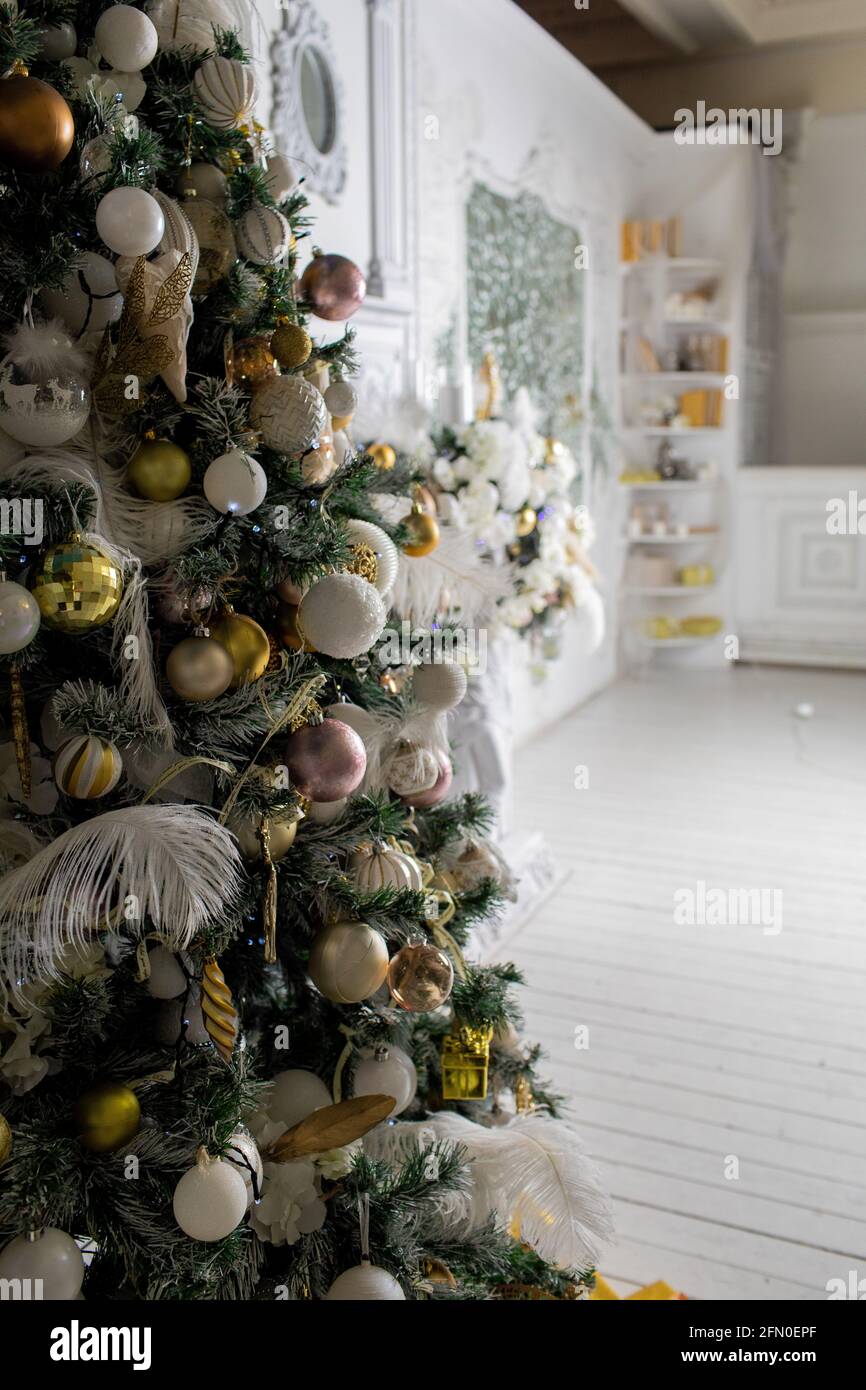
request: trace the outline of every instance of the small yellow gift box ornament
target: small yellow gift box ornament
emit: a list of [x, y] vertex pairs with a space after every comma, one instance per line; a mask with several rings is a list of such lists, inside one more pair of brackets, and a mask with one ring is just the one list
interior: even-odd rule
[[443, 1040], [442, 1057], [442, 1073], [443, 1099], [455, 1101], [482, 1101], [487, 1099], [490, 1046], [493, 1035], [493, 1026], [473, 1027], [463, 1026], [457, 1032], [446, 1035]]

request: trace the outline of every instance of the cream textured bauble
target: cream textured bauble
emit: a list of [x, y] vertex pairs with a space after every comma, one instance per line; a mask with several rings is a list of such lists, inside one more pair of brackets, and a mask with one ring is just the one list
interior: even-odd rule
[[255, 77], [251, 68], [234, 59], [223, 57], [213, 57], [206, 60], [197, 70], [193, 79], [193, 88], [197, 101], [209, 123], [219, 129], [228, 130], [238, 129], [248, 123], [251, 117], [257, 94]]
[[287, 218], [280, 211], [255, 203], [235, 224], [235, 233], [238, 250], [241, 256], [254, 264], [262, 266], [273, 265], [284, 259], [290, 248], [292, 240], [291, 228]]
[[136, 257], [149, 254], [159, 243], [165, 231], [164, 215], [156, 199], [143, 189], [121, 185], [104, 195], [96, 209], [96, 228], [104, 244], [117, 255]]
[[35, 637], [41, 623], [41, 614], [39, 606], [28, 590], [13, 581], [0, 580], [0, 655], [11, 655], [23, 650]]
[[173, 250], [189, 254], [191, 260], [193, 280], [197, 272], [200, 252], [197, 235], [189, 218], [180, 203], [156, 189], [153, 195], [163, 213], [165, 228], [157, 250], [159, 256]]
[[381, 527], [367, 521], [352, 519], [344, 524], [352, 545], [363, 545], [373, 551], [376, 561], [376, 577], [373, 585], [383, 597], [390, 593], [396, 580], [399, 566], [399, 556], [397, 548]]
[[353, 1089], [356, 1096], [384, 1094], [394, 1097], [395, 1107], [388, 1119], [393, 1119], [407, 1108], [416, 1095], [418, 1078], [415, 1066], [410, 1056], [401, 1048], [393, 1044], [382, 1044], [372, 1048], [364, 1049], [361, 1060], [355, 1068], [353, 1083]]
[[371, 997], [382, 985], [387, 975], [389, 962], [387, 946], [381, 934], [362, 921], [344, 921], [330, 924], [322, 929], [314, 940], [308, 963], [308, 974], [321, 993], [332, 1002], [343, 1005], [358, 1003]]
[[53, 766], [54, 779], [59, 789], [66, 795], [82, 800], [95, 800], [109, 793], [117, 786], [123, 771], [123, 763], [119, 752], [111, 741], [93, 735], [81, 734], [72, 737], [62, 744], [55, 755]]
[[419, 666], [415, 669], [413, 677], [413, 689], [416, 701], [427, 708], [440, 712], [445, 712], [457, 707], [466, 695], [468, 681], [464, 669], [453, 660]]
[[385, 763], [384, 774], [388, 787], [401, 797], [413, 796], [429, 790], [436, 784], [440, 771], [439, 764], [434, 750], [419, 744], [406, 741], [401, 741]]
[[349, 865], [356, 887], [362, 892], [375, 892], [384, 888], [405, 889], [420, 892], [424, 889], [423, 873], [417, 861], [404, 851], [384, 845], [369, 845], [355, 852], [350, 858]]
[[405, 1294], [396, 1279], [381, 1268], [373, 1265], [368, 1261], [364, 1261], [360, 1264], [346, 1271], [335, 1280], [324, 1299], [331, 1301], [405, 1301]]
[[298, 610], [298, 620], [305, 637], [319, 652], [335, 658], [351, 660], [367, 652], [382, 633], [387, 619], [387, 610], [376, 588], [358, 575], [343, 573], [327, 576], [315, 583], [303, 598]]
[[152, 63], [158, 48], [158, 35], [155, 26], [144, 12], [127, 4], [118, 4], [105, 9], [96, 24], [94, 35], [96, 45], [100, 53], [110, 66], [126, 73], [137, 72]]
[[157, 29], [160, 50], [169, 52], [188, 47], [200, 52], [212, 50], [214, 46], [214, 28], [230, 30], [237, 27], [238, 15], [232, 0], [147, 0], [145, 10]]
[[24, 1235], [17, 1236], [0, 1251], [0, 1281], [21, 1280], [40, 1281], [41, 1287], [39, 1296], [45, 1301], [67, 1301], [78, 1297], [84, 1278], [85, 1266], [79, 1247], [72, 1237], [58, 1228], [45, 1227], [32, 1239]]
[[234, 1164], [211, 1157], [203, 1148], [197, 1153], [196, 1166], [186, 1172], [176, 1186], [173, 1198], [173, 1213], [178, 1226], [192, 1239], [204, 1242], [214, 1242], [224, 1239], [237, 1227], [247, 1211], [247, 1188], [239, 1170]]
[[274, 450], [290, 455], [302, 454], [309, 449], [328, 426], [328, 414], [321, 391], [301, 377], [288, 375], [271, 379], [257, 390], [251, 404], [250, 417], [254, 428], [260, 431], [266, 444]]
[[328, 388], [325, 393], [326, 404], [332, 416], [339, 418], [353, 417], [358, 406], [359, 400], [357, 392], [347, 381], [335, 381]]
[[204, 162], [194, 162], [179, 175], [176, 182], [177, 191], [183, 196], [192, 196], [222, 205], [226, 197], [228, 182], [227, 177], [217, 165]]
[[207, 499], [216, 510], [226, 515], [246, 516], [262, 504], [267, 493], [267, 477], [260, 464], [251, 456], [240, 450], [233, 450], [212, 462], [206, 470], [203, 480], [203, 490]]
[[296, 1069], [278, 1073], [274, 1079], [271, 1091], [266, 1098], [267, 1114], [274, 1120], [283, 1123], [288, 1130], [293, 1127], [315, 1111], [332, 1104], [332, 1097], [328, 1088], [318, 1075], [306, 1070]]
[[285, 201], [298, 182], [290, 160], [280, 153], [275, 152], [268, 156], [266, 162], [266, 185], [269, 193], [276, 203], [281, 203]]

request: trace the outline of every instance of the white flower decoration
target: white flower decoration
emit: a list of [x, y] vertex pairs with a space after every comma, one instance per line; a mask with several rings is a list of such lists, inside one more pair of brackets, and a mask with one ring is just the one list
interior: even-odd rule
[[24, 798], [18, 770], [14, 743], [0, 744], [0, 799], [23, 805], [36, 814], [50, 814], [56, 807], [59, 795], [58, 789], [53, 779], [51, 762], [41, 756], [39, 748], [34, 744], [30, 743], [31, 773], [31, 794], [29, 798]]
[[251, 1208], [251, 1224], [259, 1239], [278, 1246], [295, 1244], [302, 1234], [308, 1234], [320, 1229], [326, 1218], [326, 1205], [321, 1199], [315, 1164], [305, 1160], [285, 1163], [264, 1163], [263, 1198]]

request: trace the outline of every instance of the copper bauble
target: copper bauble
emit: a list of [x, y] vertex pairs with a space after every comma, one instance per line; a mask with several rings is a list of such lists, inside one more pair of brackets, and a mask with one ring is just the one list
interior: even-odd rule
[[43, 621], [49, 627], [74, 635], [87, 633], [111, 620], [119, 607], [123, 591], [123, 576], [120, 567], [102, 550], [74, 535], [70, 540], [49, 548], [30, 577], [29, 586], [39, 606]]
[[206, 702], [217, 698], [228, 690], [234, 675], [234, 667], [231, 657], [223, 645], [204, 632], [185, 639], [172, 650], [166, 664], [166, 676], [172, 688], [182, 699], [194, 703]]
[[358, 921], [343, 921], [324, 926], [314, 940], [308, 964], [308, 972], [311, 979], [323, 995], [333, 1003], [342, 1004], [358, 1003], [373, 996], [384, 982], [388, 971], [388, 949], [381, 935], [365, 923]]
[[390, 961], [387, 979], [393, 997], [400, 1006], [409, 1011], [416, 1012], [430, 1011], [439, 1007], [449, 996], [453, 987], [454, 971], [449, 957], [436, 946], [427, 943], [403, 946]]
[[269, 345], [268, 340], [262, 337], [252, 337], [235, 342], [227, 354], [227, 365], [233, 384], [249, 390], [253, 390], [271, 377], [279, 375], [278, 362]]
[[362, 306], [366, 293], [366, 281], [360, 269], [349, 259], [340, 255], [329, 255], [317, 254], [305, 271], [298, 284], [298, 296], [307, 302], [319, 318], [333, 322], [341, 322], [349, 318]]
[[393, 447], [386, 443], [374, 443], [367, 448], [366, 453], [378, 469], [382, 471], [390, 471], [396, 466], [397, 456]]
[[95, 1153], [114, 1152], [139, 1132], [141, 1115], [139, 1103], [134, 1091], [122, 1083], [106, 1081], [93, 1087], [81, 1096], [74, 1107], [73, 1121], [80, 1142], [84, 1148]]
[[316, 802], [334, 802], [348, 796], [358, 788], [366, 772], [366, 750], [363, 742], [357, 733], [342, 721], [329, 718], [318, 724], [307, 724], [290, 736], [285, 746], [284, 758], [293, 784], [303, 795]]
[[270, 349], [280, 366], [287, 370], [293, 370], [307, 362], [311, 354], [313, 345], [311, 337], [301, 325], [287, 322], [277, 326], [270, 340]]
[[15, 169], [31, 173], [39, 173], [56, 170], [71, 151], [75, 134], [73, 114], [65, 99], [50, 85], [28, 75], [14, 74], [0, 81], [0, 160]]
[[290, 579], [285, 579], [278, 584], [275, 588], [275, 592], [278, 598], [285, 604], [297, 606], [301, 601], [305, 592], [305, 587], [299, 585]]
[[281, 602], [278, 609], [275, 622], [276, 633], [279, 641], [284, 648], [294, 651], [314, 652], [315, 648], [308, 642], [302, 633], [298, 624], [298, 605]]
[[420, 504], [416, 504], [404, 522], [409, 538], [408, 542], [404, 545], [404, 551], [407, 556], [414, 558], [422, 558], [432, 553], [437, 548], [440, 538], [440, 531], [436, 519], [421, 508]]
[[233, 676], [229, 689], [235, 690], [246, 684], [257, 681], [264, 673], [270, 660], [271, 652], [267, 635], [260, 625], [251, 618], [229, 610], [210, 625], [211, 636], [227, 649], [233, 663]]
[[191, 476], [190, 459], [184, 450], [168, 440], [145, 440], [130, 461], [127, 472], [127, 480], [139, 496], [155, 502], [168, 502], [179, 498], [188, 486]]

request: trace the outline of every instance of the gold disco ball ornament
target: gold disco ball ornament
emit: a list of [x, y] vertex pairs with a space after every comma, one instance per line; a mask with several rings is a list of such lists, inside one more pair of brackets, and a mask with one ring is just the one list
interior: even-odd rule
[[37, 566], [30, 581], [31, 590], [47, 626], [71, 635], [85, 634], [109, 622], [115, 615], [120, 604], [123, 591], [123, 575], [120, 567], [100, 548], [75, 535], [68, 540], [49, 548]]

